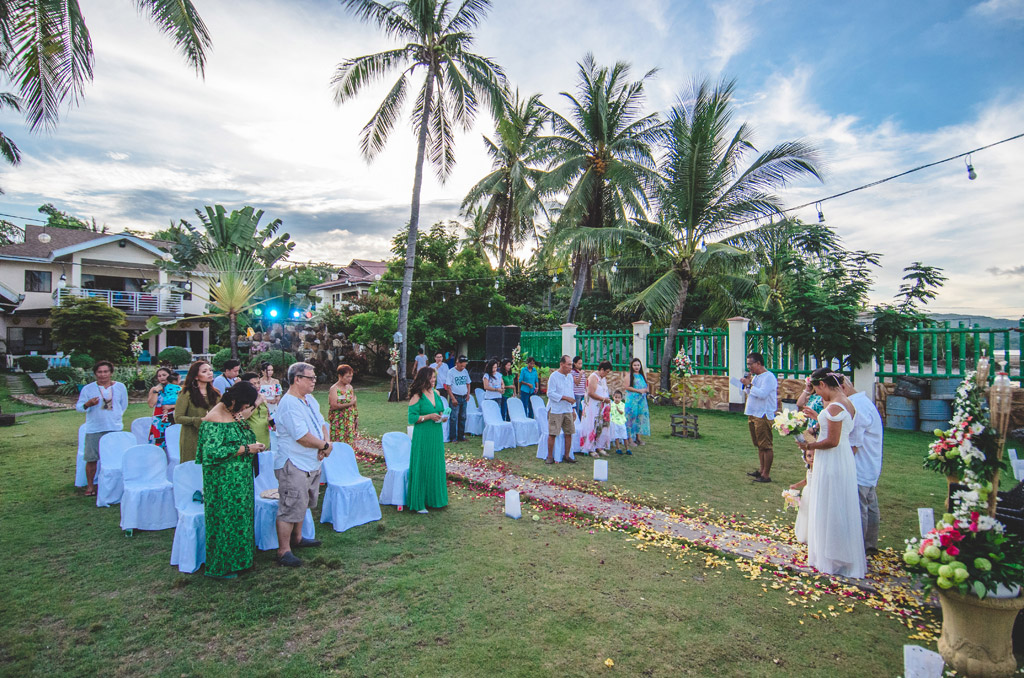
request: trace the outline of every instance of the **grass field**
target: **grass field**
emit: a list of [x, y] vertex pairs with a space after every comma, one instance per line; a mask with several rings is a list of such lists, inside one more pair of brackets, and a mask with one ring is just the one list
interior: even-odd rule
[[[0, 578], [0, 675], [7, 676], [486, 676], [605, 675], [854, 676], [899, 675], [908, 629], [898, 621], [860, 604], [843, 612], [838, 598], [825, 595], [819, 603], [798, 604], [783, 590], [762, 584], [734, 565], [692, 550], [682, 552], [642, 547], [626, 536], [540, 510], [541, 521], [504, 519], [499, 496], [452, 483], [450, 508], [423, 516], [385, 509], [383, 521], [336, 534], [318, 524], [324, 547], [304, 554], [308, 566], [294, 571], [274, 566], [271, 553], [257, 553], [255, 569], [230, 583], [179, 573], [168, 564], [173, 530], [123, 537], [117, 508], [98, 509], [73, 487], [75, 439], [82, 415], [66, 412], [35, 416], [0, 432]], [[741, 418], [702, 414], [703, 439], [695, 443], [657, 436], [633, 459], [612, 459], [612, 477], [623, 491], [660, 495], [668, 504], [702, 501], [719, 510], [775, 514], [783, 483], [756, 487], [741, 477], [753, 458]], [[888, 543], [897, 543], [897, 491], [906, 492], [908, 511], [942, 485], [919, 467], [920, 446], [912, 436], [887, 448], [887, 466], [879, 492]], [[360, 426], [371, 435], [404, 428], [405, 407], [384, 402], [385, 394], [373, 387], [360, 389]], [[590, 472], [588, 463], [551, 470], [522, 450], [499, 453], [505, 461], [535, 475]], [[779, 480], [798, 466], [780, 451]], [[360, 465], [379, 487], [383, 466]], [[125, 420], [146, 414], [145, 406], [132, 405]], [[667, 420], [667, 411], [654, 413], [656, 430]]]

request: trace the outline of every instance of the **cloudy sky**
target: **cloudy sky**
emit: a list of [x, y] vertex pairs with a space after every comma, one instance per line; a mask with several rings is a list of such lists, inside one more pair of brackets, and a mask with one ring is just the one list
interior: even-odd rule
[[[16, 115], [0, 114], [0, 129], [16, 140], [25, 155], [20, 167], [0, 169], [0, 212], [32, 218], [42, 202], [110, 226], [157, 230], [207, 204], [262, 207], [270, 218], [281, 218], [298, 245], [294, 259], [335, 261], [386, 256], [388, 239], [407, 221], [415, 147], [411, 127], [403, 123], [380, 158], [368, 166], [358, 153], [358, 134], [385, 92], [385, 85], [340, 108], [332, 100], [328, 81], [342, 59], [392, 47], [376, 30], [356, 22], [334, 0], [196, 0], [215, 42], [204, 81], [193, 76], [165, 37], [135, 13], [129, 0], [80, 0], [96, 49], [96, 76], [81, 106], [68, 112], [55, 134], [32, 135]], [[805, 203], [1024, 132], [1024, 0], [924, 0], [841, 3], [795, 0], [700, 1], [644, 0], [499, 0], [478, 35], [476, 50], [497, 60], [523, 94], [539, 92], [553, 109], [565, 110], [560, 92], [573, 89], [578, 61], [590, 50], [600, 63], [629, 60], [636, 75], [660, 67], [647, 92], [651, 111], [665, 111], [696, 75], [738, 79], [737, 117], [754, 125], [759, 148], [797, 137], [819, 142], [828, 160], [827, 182], [792, 186], [783, 193], [787, 205]], [[1024, 149], [1024, 138], [973, 155], [978, 180], [968, 182], [962, 159], [823, 204], [826, 217], [850, 247], [884, 254], [873, 296], [877, 302], [892, 298], [903, 267], [916, 260], [943, 267], [950, 278], [933, 311], [1018, 318], [1024, 313]], [[492, 131], [485, 117], [457, 141], [458, 168], [444, 186], [429, 177], [424, 186], [424, 221], [455, 217], [464, 192], [490, 168], [480, 137]], [[817, 218], [809, 207], [797, 216]]]

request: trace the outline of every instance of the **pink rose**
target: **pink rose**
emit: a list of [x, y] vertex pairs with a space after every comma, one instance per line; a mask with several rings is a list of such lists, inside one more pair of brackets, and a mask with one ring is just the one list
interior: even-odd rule
[[946, 550], [947, 554], [954, 557], [960, 554], [960, 550], [954, 545], [950, 545]]

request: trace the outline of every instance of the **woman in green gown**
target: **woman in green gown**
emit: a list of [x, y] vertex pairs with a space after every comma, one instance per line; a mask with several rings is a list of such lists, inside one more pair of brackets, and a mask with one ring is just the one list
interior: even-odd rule
[[408, 423], [414, 427], [413, 431], [406, 497], [406, 504], [412, 510], [426, 514], [427, 507], [442, 508], [448, 505], [447, 484], [442, 425], [444, 419], [445, 401], [443, 396], [435, 390], [436, 372], [431, 366], [419, 370], [410, 388], [410, 402], [408, 410]]
[[226, 390], [218, 404], [200, 422], [196, 460], [202, 467], [206, 531], [206, 576], [233, 580], [239, 571], [252, 567], [254, 539], [254, 495], [252, 455], [264, 450], [266, 446], [257, 442], [245, 419], [253, 412], [259, 392], [248, 382], [239, 382]]

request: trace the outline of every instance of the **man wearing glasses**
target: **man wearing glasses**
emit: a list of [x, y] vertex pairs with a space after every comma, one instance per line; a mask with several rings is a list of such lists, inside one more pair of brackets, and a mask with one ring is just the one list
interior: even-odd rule
[[278, 447], [275, 473], [279, 484], [279, 505], [276, 525], [279, 543], [277, 563], [289, 567], [299, 567], [303, 562], [291, 552], [293, 548], [321, 546], [320, 540], [302, 538], [301, 529], [307, 509], [315, 508], [318, 500], [322, 460], [330, 454], [332, 448], [329, 437], [329, 427], [321, 414], [319, 404], [313, 396], [316, 380], [314, 367], [307, 363], [299, 362], [291, 365], [287, 372], [288, 392], [282, 396], [275, 412], [275, 421]]

